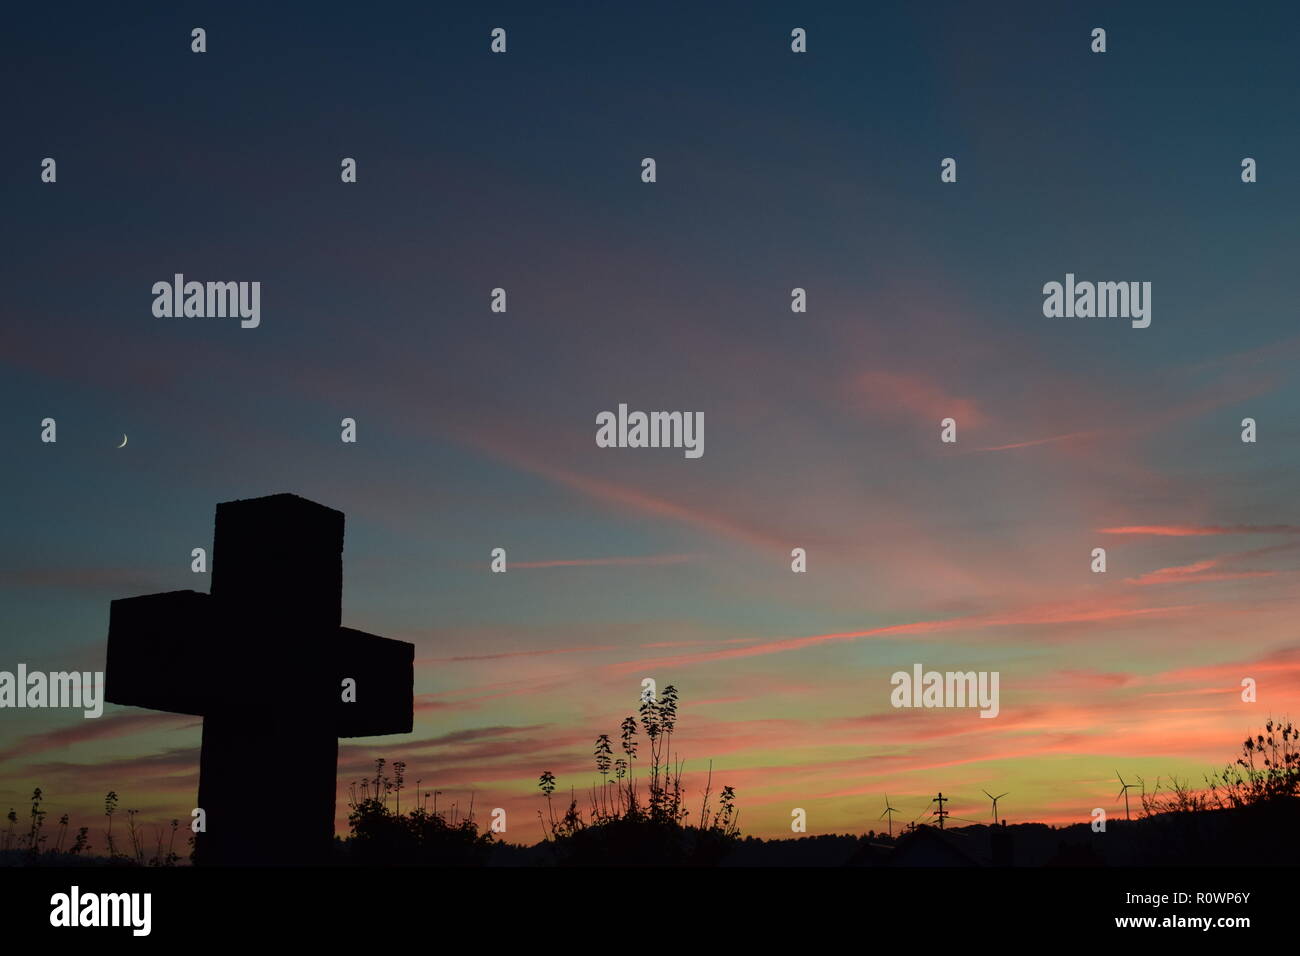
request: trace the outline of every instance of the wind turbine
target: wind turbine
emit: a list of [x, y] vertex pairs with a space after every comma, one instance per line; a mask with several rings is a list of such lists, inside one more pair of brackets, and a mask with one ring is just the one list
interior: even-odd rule
[[901, 812], [892, 807], [890, 804], [886, 792], [885, 796], [886, 804], [885, 811], [879, 816], [884, 817], [888, 815], [889, 833], [891, 840], [892, 838], [892, 812]]
[[993, 823], [995, 827], [998, 823], [997, 801], [1009, 794], [1005, 792], [996, 796], [991, 794], [986, 790], [982, 791], [991, 799], [992, 803]]
[[1129, 803], [1129, 799], [1127, 795], [1127, 790], [1135, 785], [1124, 782], [1121, 775], [1116, 771], [1117, 778], [1122, 785], [1120, 793], [1117, 796], [1117, 802], [1121, 794], [1124, 798], [1126, 809], [1126, 820], [1130, 820]]

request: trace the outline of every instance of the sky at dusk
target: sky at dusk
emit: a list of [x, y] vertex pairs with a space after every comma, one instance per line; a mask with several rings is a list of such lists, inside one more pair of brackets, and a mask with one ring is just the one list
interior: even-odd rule
[[[943, 790], [955, 817], [986, 821], [990, 789], [1009, 821], [1086, 822], [1094, 806], [1117, 812], [1115, 775], [1203, 780], [1271, 716], [1300, 715], [1297, 254], [1300, 163], [1300, 13], [1180, 6], [1177, 18], [1127, 5], [1015, 3], [996, 11], [965, 4], [862, 5], [850, 16], [780, 4], [472, 8], [232, 4], [10, 11], [4, 33], [0, 338], [0, 670], [102, 670], [111, 599], [209, 585], [189, 569], [191, 548], [210, 548], [216, 502], [290, 491], [346, 513], [343, 624], [416, 644], [414, 734], [341, 741], [339, 831], [346, 832], [345, 789], [383, 755], [449, 802], [507, 809], [510, 841], [539, 840], [540, 772], [581, 793], [594, 782], [593, 741], [635, 711], [643, 677], [681, 692], [676, 748], [694, 817], [705, 770], [736, 791], [745, 833], [788, 836], [791, 808], [806, 809], [810, 834], [880, 829], [885, 791], [906, 822]], [[73, 711], [0, 710], [0, 813], [42, 786], [50, 812], [98, 828], [106, 790], [151, 822], [189, 817], [198, 784], [200, 718], [111, 705], [97, 721]], [[892, 708], [890, 675], [918, 663], [935, 670], [1000, 672], [1000, 713]], [[702, 411], [705, 453], [596, 447], [596, 414], [618, 408]], [[173, 277], [261, 281], [261, 320], [154, 317], [150, 287]], [[1070, 273], [1082, 280], [1151, 282], [1151, 320], [1044, 317], [1042, 286]], [[248, 742], [249, 775], [293, 808], [293, 757]], [[808, 54], [790, 53], [791, 28], [808, 30]], [[192, 27], [208, 30], [208, 53], [190, 53]], [[341, 158], [357, 158], [358, 182], [340, 183]], [[490, 551], [506, 548], [509, 572], [489, 573]], [[1088, 51], [1094, 26], [1108, 29], [1108, 52]], [[488, 52], [495, 26], [508, 30], [508, 53]], [[1241, 158], [1258, 160], [1258, 183], [1241, 183]], [[958, 182], [940, 183], [942, 158], [958, 160]], [[58, 183], [40, 182], [42, 158], [57, 159]], [[357, 420], [357, 443], [340, 442], [341, 418]], [[791, 313], [793, 287], [807, 289], [808, 313]], [[44, 417], [57, 419], [58, 443], [39, 441]], [[794, 547], [807, 549], [808, 573], [790, 572]], [[641, 182], [641, 158], [656, 158], [657, 183]], [[494, 287], [507, 289], [508, 312], [489, 311]], [[1240, 441], [1242, 418], [1257, 420], [1258, 442]], [[1240, 700], [1243, 677], [1258, 681], [1258, 702]], [[957, 443], [939, 441], [945, 417], [957, 420]], [[1107, 573], [1089, 570], [1095, 547], [1107, 549]]]

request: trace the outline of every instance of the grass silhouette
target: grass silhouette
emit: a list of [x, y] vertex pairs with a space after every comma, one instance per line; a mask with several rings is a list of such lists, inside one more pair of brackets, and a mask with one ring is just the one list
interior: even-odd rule
[[169, 828], [155, 826], [155, 840], [151, 848], [148, 842], [148, 829], [135, 821], [139, 811], [132, 809], [127, 811], [127, 835], [130, 845], [129, 854], [119, 849], [111, 830], [119, 799], [116, 792], [110, 791], [105, 798], [105, 837], [108, 854], [105, 858], [90, 856], [89, 826], [76, 829], [72, 843], [65, 848], [70, 825], [69, 814], [62, 814], [51, 846], [45, 828], [46, 811], [40, 807], [45, 797], [40, 787], [33, 790], [28, 822], [24, 832], [15, 831], [19, 816], [12, 807], [5, 818], [9, 825], [0, 844], [0, 851], [9, 862], [21, 865], [83, 865], [176, 866], [181, 858], [175, 851], [175, 843], [180, 821], [173, 819]]
[[[598, 735], [593, 753], [600, 784], [592, 786], [586, 816], [579, 810], [576, 794], [571, 788], [568, 805], [557, 820], [552, 799], [557, 783], [553, 773], [543, 770], [538, 785], [547, 802], [547, 815], [539, 814], [554, 863], [562, 865], [716, 865], [732, 850], [740, 837], [734, 789], [723, 786], [717, 810], [710, 807], [712, 768], [703, 795], [698, 824], [690, 825], [681, 780], [684, 761], [672, 751], [672, 737], [676, 726], [679, 695], [675, 687], [669, 684], [659, 698], [647, 692], [639, 707], [640, 726], [635, 717], [627, 716], [620, 725], [620, 745], [624, 756], [615, 760], [609, 735]], [[636, 779], [635, 764], [640, 748], [639, 733], [644, 733], [648, 754], [644, 794]]]
[[[735, 790], [723, 785], [714, 804], [711, 763], [696, 821], [692, 824], [681, 779], [684, 762], [671, 745], [677, 717], [677, 691], [669, 685], [661, 697], [643, 699], [638, 716], [622, 721], [617, 746], [609, 734], [598, 735], [593, 749], [595, 776], [582, 811], [574, 787], [556, 814], [556, 775], [544, 770], [538, 781], [547, 809], [538, 811], [544, 839], [533, 848], [501, 843], [475, 823], [473, 801], [463, 815], [458, 805], [438, 811], [436, 790], [415, 789], [414, 804], [402, 811], [406, 764], [376, 759], [374, 774], [349, 787], [349, 836], [334, 838], [337, 864], [472, 866], [493, 864], [608, 865], [834, 865], [865, 846], [888, 849], [898, 843], [882, 834], [809, 836], [770, 840], [740, 836]], [[1032, 823], [1014, 824], [1019, 857], [1034, 844], [1060, 846], [1054, 862], [1072, 865], [1101, 862], [1100, 851], [1114, 864], [1264, 863], [1293, 861], [1300, 828], [1300, 733], [1292, 722], [1269, 720], [1261, 733], [1243, 740], [1239, 757], [1196, 789], [1175, 777], [1148, 790], [1142, 777], [1139, 818], [1110, 824], [1123, 849], [1103, 833], [1092, 837], [1085, 823], [1059, 829]], [[111, 790], [104, 800], [103, 854], [94, 855], [90, 827], [72, 828], [68, 813], [49, 826], [43, 790], [35, 788], [25, 820], [11, 807], [0, 835], [0, 865], [172, 867], [184, 862], [176, 846], [181, 823], [140, 824], [137, 810], [126, 809], [125, 829], [119, 824], [119, 795]], [[981, 824], [948, 831], [974, 838], [991, 830]]]
[[[394, 761], [392, 778], [384, 774], [386, 760], [376, 759], [375, 776], [353, 785], [350, 790], [348, 822], [352, 834], [346, 841], [336, 841], [340, 862], [367, 865], [427, 865], [464, 866], [485, 865], [493, 847], [492, 833], [480, 834], [473, 818], [473, 805], [462, 819], [454, 808], [451, 817], [428, 808], [424, 802], [433, 792], [422, 796], [417, 786], [415, 808], [403, 814], [400, 809], [406, 769], [404, 762]], [[395, 803], [391, 809], [388, 805], [390, 795]]]

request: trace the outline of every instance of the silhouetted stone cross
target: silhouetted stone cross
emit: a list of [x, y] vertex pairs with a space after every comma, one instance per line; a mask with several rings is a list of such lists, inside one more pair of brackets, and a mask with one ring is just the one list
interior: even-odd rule
[[[338, 738], [411, 732], [413, 719], [413, 645], [340, 626], [344, 514], [295, 495], [282, 494], [217, 504], [210, 594], [185, 590], [111, 601], [105, 697], [115, 703], [203, 716], [198, 805], [206, 814], [206, 831], [197, 836], [195, 861], [205, 864], [312, 864], [328, 859], [334, 833]], [[344, 702], [343, 681], [355, 679], [355, 702]]]

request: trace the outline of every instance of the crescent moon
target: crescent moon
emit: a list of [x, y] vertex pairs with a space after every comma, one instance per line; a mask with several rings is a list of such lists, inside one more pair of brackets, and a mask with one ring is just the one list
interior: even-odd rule
[[115, 447], [119, 448], [119, 449], [124, 447], [127, 445], [128, 439], [127, 435], [124, 432], [122, 443]]

